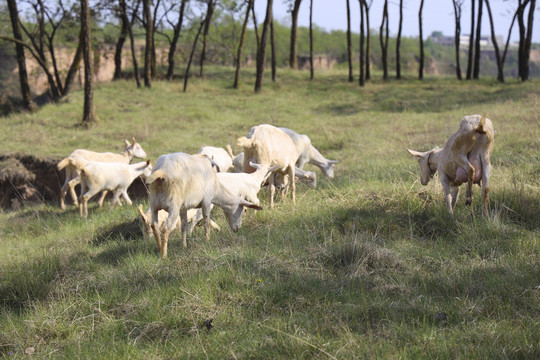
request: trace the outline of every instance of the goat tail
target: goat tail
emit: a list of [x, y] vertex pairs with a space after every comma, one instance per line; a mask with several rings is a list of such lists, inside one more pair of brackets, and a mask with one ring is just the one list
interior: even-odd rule
[[484, 128], [486, 123], [486, 114], [484, 113], [481, 117], [479, 123], [475, 129], [478, 132], [484, 132]]
[[234, 155], [232, 148], [230, 144], [227, 144], [226, 147], [226, 149], [229, 155], [233, 160], [235, 156]]
[[237, 139], [237, 145], [244, 148], [248, 148], [250, 147], [252, 143], [252, 139], [248, 139], [248, 138], [244, 136]]
[[149, 184], [150, 184], [159, 179], [166, 179], [165, 173], [160, 169], [158, 169], [154, 171], [146, 178], [146, 183]]

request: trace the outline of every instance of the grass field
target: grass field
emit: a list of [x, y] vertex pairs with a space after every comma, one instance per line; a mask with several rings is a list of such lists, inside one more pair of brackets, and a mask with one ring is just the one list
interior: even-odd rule
[[[266, 123], [288, 127], [310, 136], [314, 145], [329, 159], [337, 159], [335, 180], [327, 181], [317, 168], [318, 189], [298, 185], [296, 207], [287, 198], [278, 202], [275, 208], [247, 214], [239, 233], [231, 233], [219, 208], [213, 214], [223, 230], [206, 241], [202, 229], [196, 229], [183, 250], [178, 233], [170, 239], [168, 260], [161, 261], [154, 239], [143, 239], [134, 206], [114, 209], [90, 207], [88, 219], [80, 219], [74, 207], [62, 212], [56, 204], [35, 205], [16, 212], [0, 212], [0, 355], [7, 358], [184, 359], [234, 359], [463, 358], [540, 358], [540, 85], [536, 82], [499, 84], [493, 80], [459, 82], [448, 78], [383, 82], [375, 79], [364, 88], [346, 82], [346, 72], [320, 73], [312, 83], [305, 72], [279, 71], [277, 83], [265, 82], [261, 95], [252, 93], [252, 75], [244, 74], [242, 88], [232, 90], [233, 69], [213, 68], [205, 79], [191, 79], [187, 93], [182, 93], [180, 83], [154, 82], [152, 89], [137, 89], [132, 81], [99, 85], [94, 96], [100, 124], [86, 131], [76, 126], [82, 116], [82, 93], [74, 92], [64, 104], [44, 106], [37, 114], [20, 114], [1, 119], [0, 153], [14, 151], [62, 157], [77, 148], [120, 152], [124, 138], [136, 137], [152, 160], [165, 153], [181, 151], [194, 154], [202, 145], [233, 146], [255, 124]], [[465, 207], [463, 193], [453, 217], [447, 214], [438, 177], [426, 187], [420, 186], [417, 163], [405, 149], [426, 150], [445, 143], [464, 115], [484, 113], [494, 122], [495, 132], [489, 218], [481, 215], [480, 188], [474, 187], [473, 207]], [[268, 204], [263, 191], [262, 204]]]

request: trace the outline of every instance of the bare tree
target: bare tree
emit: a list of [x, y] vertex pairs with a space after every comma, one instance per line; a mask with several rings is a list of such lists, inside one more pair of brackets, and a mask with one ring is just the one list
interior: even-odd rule
[[179, 9], [178, 20], [174, 23], [167, 18], [166, 19], [168, 23], [173, 29], [173, 34], [172, 38], [166, 33], [162, 34], [169, 40], [168, 64], [168, 68], [166, 76], [167, 80], [172, 80], [174, 74], [175, 58], [174, 60], [177, 45], [181, 32], [183, 23], [185, 10], [188, 0], [182, 0]]
[[262, 83], [266, 53], [266, 49], [270, 24], [272, 22], [273, 16], [272, 8], [273, 6], [273, 0], [267, 0], [266, 16], [264, 21], [263, 30], [261, 37], [260, 43], [257, 54], [256, 75], [255, 88], [255, 92], [260, 92], [262, 87]]
[[469, 41], [468, 54], [467, 70], [466, 79], [469, 80], [472, 78], [473, 61], [474, 55], [474, 40], [475, 18], [475, 4], [476, 0], [471, 0], [471, 25]]
[[297, 58], [297, 37], [298, 17], [300, 6], [302, 0], [289, 0], [289, 10], [291, 13], [292, 22], [291, 23], [290, 46], [290, 55], [289, 60], [290, 68], [294, 69], [298, 69]]
[[350, 9], [350, 4], [349, 0], [346, 0], [347, 16], [347, 55], [349, 71], [348, 76], [348, 80], [349, 82], [353, 82], [353, 74], [352, 53], [352, 49], [351, 30]]
[[253, 6], [254, 0], [246, 0], [247, 9], [246, 13], [242, 27], [242, 30], [237, 51], [236, 62], [236, 66], [235, 77], [234, 81], [233, 88], [238, 88], [239, 77], [242, 58], [242, 50], [244, 45], [247, 26], [249, 19], [250, 12]]
[[310, 80], [314, 80], [314, 73], [313, 54], [313, 26], [312, 17], [313, 11], [312, 13], [313, 5], [313, 0], [310, 0], [310, 8], [309, 23], [310, 53]]
[[276, 53], [275, 48], [274, 27], [274, 21], [273, 18], [270, 24], [271, 52], [271, 77], [273, 82], [275, 82], [276, 78]]
[[365, 79], [366, 81], [370, 79], [370, 37], [371, 39], [370, 32], [369, 10], [373, 2], [373, 0], [365, 0], [363, 1], [365, 10], [366, 30], [366, 43], [365, 66]]
[[145, 53], [144, 76], [144, 81], [145, 87], [151, 87], [151, 74], [152, 58], [153, 30], [153, 26], [151, 6], [151, 0], [143, 0], [143, 16], [145, 27], [146, 34], [145, 41]]
[[184, 81], [183, 92], [186, 92], [188, 83], [189, 73], [194, 54], [198, 40], [206, 20], [202, 20], [200, 23], [199, 29], [194, 40], [192, 48], [190, 54], [184, 77]]
[[461, 22], [462, 7], [465, 0], [452, 0], [453, 2], [454, 13], [455, 25], [455, 31], [454, 42], [455, 46], [456, 66], [456, 75], [458, 80], [462, 80], [462, 76], [460, 64], [460, 44]]
[[490, 23], [491, 32], [491, 36], [495, 52], [497, 67], [498, 71], [497, 80], [504, 83], [503, 65], [499, 49], [496, 38], [495, 30], [494, 25], [493, 18], [490, 5], [489, 0], [484, 0], [486, 4], [486, 7], [488, 11], [488, 15]]
[[256, 38], [257, 49], [259, 48], [260, 44], [260, 39], [258, 25], [256, 16], [254, 8], [254, 3], [251, 8], [254, 30]]
[[419, 10], [418, 16], [419, 20], [419, 47], [420, 51], [419, 68], [419, 73], [418, 77], [421, 81], [423, 79], [424, 69], [425, 54], [424, 51], [423, 30], [423, 20], [422, 16], [424, 3], [424, 0], [421, 0]]
[[[28, 75], [26, 67], [26, 61], [23, 44], [15, 43], [17, 60], [19, 72], [19, 77], [22, 101], [24, 108], [33, 113], [37, 108], [36, 104], [33, 102], [28, 81]], [[23, 42], [21, 29], [19, 23], [20, 19], [19, 18], [17, 4], [15, 0], [7, 0], [14, 38], [20, 42]]]
[[396, 42], [396, 79], [401, 79], [401, 61], [400, 56], [401, 36], [402, 32], [403, 16], [403, 0], [400, 0], [399, 5], [399, 21], [398, 32]]
[[126, 23], [129, 36], [130, 40], [130, 45], [134, 72], [134, 76], [136, 81], [137, 87], [140, 88], [141, 86], [137, 57], [134, 42], [133, 28], [133, 24], [136, 18], [136, 15], [140, 6], [141, 0], [137, 0], [135, 7], [132, 10], [131, 21], [128, 17], [128, 12], [127, 5], [125, 0], [119, 0], [120, 8], [120, 13], [123, 20], [122, 21]]
[[115, 49], [114, 61], [115, 67], [113, 76], [113, 80], [119, 80], [122, 76], [122, 57], [123, 47], [126, 40], [128, 36], [128, 24], [124, 21], [124, 17], [119, 14], [118, 15], [121, 25], [120, 34], [116, 42]]
[[96, 123], [96, 119], [94, 111], [93, 96], [93, 79], [92, 68], [91, 45], [90, 11], [89, 8], [88, 0], [80, 0], [81, 10], [81, 40], [83, 48], [84, 70], [84, 106], [82, 122], [82, 126], [87, 128]]
[[[536, 0], [518, 0], [517, 17], [520, 37], [519, 37], [518, 60], [518, 75], [521, 80], [525, 81], [529, 79], [529, 65], [533, 25], [534, 15], [534, 11], [536, 7]], [[529, 12], [527, 18], [527, 25], [525, 25], [525, 9], [529, 4]]]
[[475, 46], [474, 60], [473, 73], [473, 79], [479, 79], [480, 68], [481, 46], [480, 44], [481, 36], [482, 10], [483, 0], [478, 0], [478, 12], [476, 25]]
[[365, 29], [364, 12], [364, 4], [365, 0], [359, 0], [360, 16], [360, 36], [359, 63], [360, 61], [359, 68], [359, 86], [365, 86], [364, 73], [364, 42], [365, 34], [364, 27]]
[[207, 10], [204, 27], [203, 34], [202, 49], [200, 59], [200, 77], [204, 76], [204, 64], [206, 59], [206, 55], [207, 39], [210, 25], [212, 17], [214, 12], [215, 2], [214, 0], [207, 0], [208, 2]]
[[388, 56], [387, 58], [388, 38], [389, 34], [388, 27], [389, 27], [388, 22], [388, 0], [385, 0], [383, 9], [383, 13], [382, 20], [379, 33], [379, 37], [381, 48], [381, 52], [383, 71], [383, 78], [384, 80], [388, 79]]

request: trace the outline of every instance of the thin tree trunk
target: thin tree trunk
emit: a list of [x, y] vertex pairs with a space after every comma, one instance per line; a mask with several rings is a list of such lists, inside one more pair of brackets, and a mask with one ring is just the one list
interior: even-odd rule
[[194, 40], [192, 48], [188, 62], [186, 69], [186, 71], [184, 77], [184, 81], [183, 92], [186, 92], [188, 83], [189, 73], [194, 54], [196, 47], [197, 42], [202, 30], [206, 20], [202, 20], [199, 29]]
[[174, 58], [177, 44], [181, 31], [183, 23], [185, 7], [188, 0], [183, 0], [180, 6], [179, 17], [178, 21], [174, 29], [173, 37], [169, 48], [168, 59], [168, 68], [166, 78], [169, 80], [173, 80], [175, 62]]
[[[80, 68], [80, 64], [83, 56], [83, 50], [82, 41], [80, 40], [75, 53], [72, 63], [67, 73], [63, 89], [64, 89], [64, 96], [69, 93], [77, 72]], [[79, 39], [81, 39], [82, 35], [83, 34], [79, 33]]]
[[486, 4], [486, 7], [488, 11], [488, 15], [490, 23], [491, 33], [492, 40], [495, 52], [497, 67], [498, 71], [497, 80], [501, 82], [501, 83], [504, 82], [503, 66], [499, 49], [496, 37], [494, 25], [493, 18], [490, 5], [489, 0], [484, 0]]
[[480, 44], [481, 36], [482, 11], [483, 0], [479, 0], [478, 10], [478, 14], [476, 28], [475, 51], [474, 61], [473, 74], [473, 79], [479, 79], [480, 67], [481, 48]]
[[132, 15], [132, 20], [130, 21], [127, 14], [127, 6], [125, 0], [119, 0], [120, 7], [120, 11], [121, 15], [124, 19], [123, 21], [128, 24], [128, 28], [127, 28], [130, 41], [130, 47], [132, 58], [132, 63], [134, 71], [134, 75], [138, 89], [141, 85], [139, 71], [137, 57], [135, 47], [133, 31], [133, 22], [135, 18], [135, 14], [138, 10], [140, 5], [140, 0], [137, 3], [134, 11]]
[[267, 4], [266, 15], [264, 22], [260, 45], [257, 54], [256, 76], [255, 87], [255, 92], [260, 92], [262, 85], [263, 76], [266, 53], [266, 49], [270, 24], [273, 18], [272, 8], [273, 6], [273, 0], [267, 0]]
[[291, 13], [292, 20], [291, 24], [290, 43], [290, 56], [289, 60], [290, 68], [295, 70], [298, 68], [297, 59], [297, 38], [298, 16], [300, 5], [302, 0], [294, 0], [294, 4]]
[[349, 0], [346, 0], [347, 12], [347, 55], [349, 71], [348, 76], [348, 80], [349, 82], [353, 82], [353, 78], [352, 47], [351, 30], [350, 9], [350, 4]]
[[370, 78], [370, 29], [369, 12], [369, 8], [366, 0], [363, 0], [365, 9], [366, 21], [366, 46], [365, 67], [365, 79], [367, 82]]
[[360, 34], [359, 63], [360, 61], [359, 68], [359, 84], [362, 88], [365, 84], [364, 77], [364, 39], [365, 35], [364, 26], [365, 28], [364, 19], [364, 11], [363, 2], [366, 0], [359, 0], [360, 16]]
[[115, 50], [114, 60], [115, 68], [113, 78], [115, 80], [121, 79], [122, 75], [122, 55], [123, 47], [128, 35], [128, 24], [125, 22], [123, 17], [121, 15], [120, 19], [122, 25], [120, 34], [116, 43]]
[[397, 37], [396, 42], [396, 79], [401, 79], [401, 69], [400, 56], [401, 36], [402, 32], [403, 16], [403, 0], [400, 0], [399, 7], [399, 24]]
[[[385, 0], [381, 25], [379, 34], [380, 38], [381, 50], [382, 61], [383, 71], [383, 79], [386, 80], [388, 79], [388, 70], [387, 57], [388, 35], [388, 0]], [[386, 29], [386, 35], [383, 34]]]
[[536, 6], [536, 0], [530, 0], [530, 4], [527, 25], [527, 32], [525, 40], [524, 48], [523, 64], [522, 68], [523, 72], [521, 78], [522, 81], [525, 81], [529, 79], [529, 70], [530, 54], [532, 39], [532, 33], [534, 21], [534, 13]]
[[420, 52], [419, 69], [419, 73], [418, 77], [421, 81], [422, 80], [424, 76], [424, 69], [425, 55], [424, 51], [423, 30], [423, 20], [422, 16], [424, 3], [424, 0], [421, 0], [420, 5], [418, 16], [419, 20], [419, 44]]
[[313, 0], [310, 0], [310, 8], [309, 23], [309, 27], [310, 47], [310, 80], [314, 80], [314, 74], [313, 53], [313, 29], [312, 16]]
[[250, 12], [253, 5], [254, 0], [247, 0], [247, 6], [246, 15], [243, 23], [242, 30], [238, 47], [237, 51], [236, 64], [236, 68], [234, 81], [233, 88], [237, 89], [239, 80], [240, 72], [242, 57], [242, 50], [244, 45], [247, 26], [249, 19]]
[[471, 0], [471, 25], [469, 41], [469, 49], [468, 54], [467, 71], [466, 78], [467, 80], [471, 80], [472, 76], [473, 62], [474, 54], [474, 40], [475, 18], [475, 4], [476, 0]]
[[151, 73], [152, 51], [153, 25], [152, 18], [152, 14], [151, 10], [150, 5], [151, 0], [143, 0], [143, 15], [146, 26], [145, 54], [144, 77], [144, 81], [145, 87], [151, 87]]
[[[258, 49], [260, 45], [260, 39], [259, 34], [257, 21], [255, 12], [254, 7], [254, 3], [253, 3], [252, 7], [251, 7], [254, 30], [256, 38], [257, 48]], [[253, 0], [253, 2], [255, 1]]]
[[206, 52], [207, 38], [211, 21], [211, 19], [213, 15], [214, 9], [214, 4], [215, 6], [214, 0], [208, 0], [208, 5], [203, 34], [203, 45], [201, 53], [200, 62], [200, 76], [203, 77], [204, 75], [204, 65], [206, 58]]
[[[156, 53], [155, 38], [156, 26], [157, 14], [161, 0], [157, 0], [154, 5], [154, 10], [152, 18], [152, 26], [151, 49], [151, 67], [150, 65], [151, 78], [154, 79], [157, 75], [157, 71], [156, 67], [157, 67]], [[152, 0], [152, 4], [154, 1]]]
[[275, 49], [274, 28], [274, 20], [272, 19], [270, 26], [271, 47], [271, 73], [272, 81], [275, 82], [276, 78], [276, 58]]
[[[23, 46], [19, 43], [15, 43], [17, 58], [19, 73], [19, 77], [21, 92], [22, 102], [25, 109], [31, 112], [37, 111], [37, 105], [33, 102], [28, 81], [28, 75], [26, 67], [26, 60]], [[19, 18], [16, 0], [7, 0], [14, 38], [22, 42], [23, 41], [22, 34], [19, 24]]]
[[454, 43], [455, 47], [456, 67], [456, 75], [458, 80], [462, 80], [462, 76], [460, 64], [460, 41], [461, 23], [461, 19], [462, 3], [458, 0], [453, 0], [453, 4], [455, 21], [455, 30]]
[[84, 106], [82, 122], [82, 126], [87, 128], [96, 123], [96, 119], [94, 111], [93, 96], [93, 79], [92, 68], [91, 45], [90, 13], [88, 5], [88, 0], [81, 0], [81, 40], [83, 43], [84, 75], [85, 79], [84, 88]]

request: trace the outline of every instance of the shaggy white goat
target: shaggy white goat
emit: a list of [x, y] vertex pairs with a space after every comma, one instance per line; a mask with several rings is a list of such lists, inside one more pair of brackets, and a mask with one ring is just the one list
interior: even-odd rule
[[[142, 205], [139, 205], [138, 210], [139, 216], [140, 216], [143, 229], [143, 235], [150, 237], [154, 236], [151, 226], [151, 209], [148, 209], [146, 213], [143, 210]], [[201, 209], [190, 209], [187, 211], [188, 231], [191, 234], [193, 230], [199, 221], [203, 218]], [[158, 220], [159, 224], [158, 227], [161, 231], [164, 223], [168, 217], [168, 212], [164, 210], [159, 210], [158, 215]], [[211, 227], [218, 231], [222, 229], [212, 220], [210, 220]], [[171, 232], [181, 227], [177, 217], [177, 220]]]
[[[60, 196], [61, 194], [60, 204], [61, 208], [65, 210], [65, 197], [69, 189], [70, 194], [75, 205], [78, 206], [77, 196], [75, 192], [75, 188], [80, 182], [80, 167], [90, 161], [111, 162], [123, 163], [128, 164], [134, 157], [141, 158], [146, 158], [146, 154], [139, 143], [133, 138], [131, 144], [125, 139], [125, 147], [121, 154], [109, 153], [111, 152], [102, 153], [81, 149], [74, 150], [69, 156], [60, 161], [57, 166], [59, 170], [66, 169], [65, 173], [65, 181], [61, 189]], [[108, 191], [104, 191], [99, 201], [100, 207]]]
[[[182, 240], [183, 246], [187, 247], [187, 210], [194, 208], [201, 208], [203, 217], [205, 221], [205, 228], [206, 238], [209, 240], [211, 203], [222, 208], [232, 230], [236, 231], [240, 228], [244, 207], [261, 210], [262, 208], [231, 194], [219, 181], [210, 163], [199, 156], [182, 153], [174, 153], [159, 156], [154, 169], [146, 181], [150, 186], [150, 205], [152, 216], [152, 229], [162, 258], [166, 258], [168, 237], [175, 225], [179, 215], [181, 220]], [[161, 228], [159, 225], [159, 209], [168, 211], [168, 217]]]
[[[238, 145], [244, 148], [243, 172], [250, 173], [256, 170], [248, 164], [252, 162], [271, 167], [278, 166], [277, 172], [288, 175], [291, 179], [295, 179], [295, 163], [298, 157], [298, 153], [292, 139], [282, 131], [272, 125], [264, 124], [252, 127], [247, 137], [240, 137], [238, 140]], [[269, 179], [270, 187], [270, 206], [273, 207], [275, 190], [274, 178], [272, 175]], [[295, 202], [295, 182], [290, 180], [289, 185], [291, 189], [291, 197], [294, 204]]]
[[217, 173], [218, 181], [233, 194], [250, 202], [256, 205], [260, 204], [257, 194], [261, 188], [262, 185], [271, 173], [279, 169], [279, 167], [270, 168], [266, 165], [261, 165], [251, 162], [250, 166], [257, 169], [254, 173]]
[[117, 202], [120, 206], [119, 198], [121, 194], [128, 205], [133, 205], [127, 193], [127, 189], [138, 176], [149, 176], [152, 168], [149, 160], [134, 164], [113, 163], [105, 162], [88, 162], [80, 168], [81, 189], [80, 204], [80, 216], [88, 216], [87, 203], [90, 198], [101, 191], [114, 191], [112, 202], [113, 208]]
[[472, 184], [482, 184], [482, 197], [483, 203], [482, 207], [484, 215], [488, 215], [488, 204], [489, 180], [491, 168], [490, 157], [492, 152], [494, 140], [494, 132], [492, 122], [484, 115], [472, 115], [462, 118], [458, 131], [451, 136], [442, 149], [436, 148], [426, 152], [420, 152], [408, 149], [411, 154], [417, 157], [420, 165], [421, 175], [420, 180], [423, 186], [427, 184], [437, 171], [445, 193], [446, 204], [448, 211], [452, 213], [458, 198], [460, 185], [467, 182], [466, 205], [472, 204]]
[[293, 141], [296, 147], [298, 154], [298, 158], [296, 162], [296, 167], [302, 169], [307, 162], [320, 168], [323, 173], [329, 178], [334, 178], [334, 165], [339, 162], [336, 160], [329, 160], [322, 156], [318, 150], [313, 146], [312, 146], [310, 138], [306, 135], [299, 134], [285, 127], [279, 127], [279, 129], [286, 133]]
[[233, 159], [229, 153], [225, 149], [217, 147], [209, 146], [204, 146], [199, 150], [198, 154], [207, 158], [213, 161], [212, 164], [217, 166], [219, 172], [227, 172], [233, 168]]

